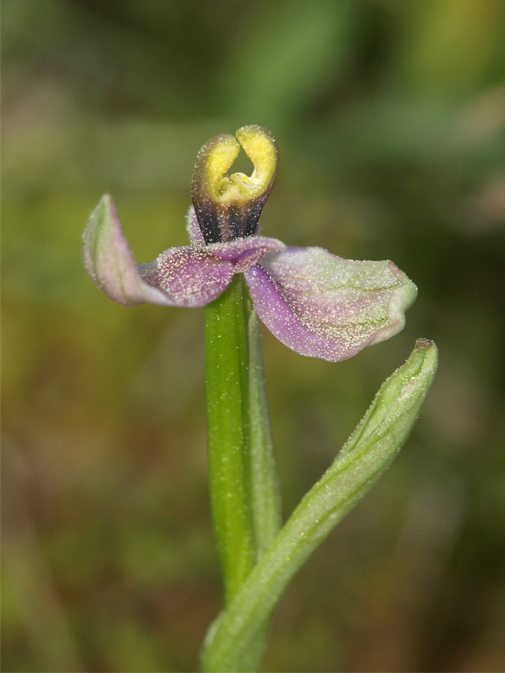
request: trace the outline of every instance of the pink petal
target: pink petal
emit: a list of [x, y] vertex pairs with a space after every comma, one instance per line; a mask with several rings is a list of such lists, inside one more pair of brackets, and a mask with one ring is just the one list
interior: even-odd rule
[[231, 281], [234, 271], [232, 263], [209, 254], [205, 249], [189, 247], [173, 248], [163, 253], [153, 262], [136, 265], [133, 256], [124, 236], [112, 198], [105, 194], [92, 215], [83, 237], [83, 256], [88, 273], [100, 289], [111, 298], [122, 304], [133, 305], [147, 302], [170, 306], [185, 306], [196, 307], [205, 305], [221, 294]]
[[161, 290], [169, 298], [171, 305], [189, 307], [202, 307], [215, 299], [228, 287], [234, 273], [234, 267], [231, 262], [214, 257], [204, 248], [187, 247], [171, 248], [161, 254], [155, 261], [137, 266], [142, 277], [148, 284]]
[[417, 292], [415, 285], [391, 262], [358, 262], [339, 258], [320, 248], [290, 248], [282, 252], [265, 257], [245, 274], [256, 311], [261, 319], [273, 334], [290, 348], [304, 355], [337, 361], [349, 358], [364, 347], [384, 340], [400, 331], [404, 325], [404, 312], [415, 299]]
[[265, 254], [270, 253], [278, 252], [286, 249], [285, 244], [275, 239], [264, 237], [252, 236], [240, 239], [236, 239], [232, 241], [210, 244], [206, 249], [209, 253], [223, 260], [227, 260], [231, 262], [235, 265], [235, 273], [242, 273], [248, 270], [262, 258]]
[[170, 300], [163, 293], [144, 282], [138, 272], [130, 249], [124, 236], [114, 203], [110, 195], [106, 194], [102, 198], [99, 204], [92, 214], [83, 236], [83, 255], [86, 268], [89, 274], [97, 286], [109, 297], [122, 304], [132, 305], [148, 302], [165, 305], [171, 305]]
[[187, 216], [186, 222], [186, 226], [189, 237], [192, 245], [198, 247], [204, 247], [206, 244], [198, 222], [193, 204], [189, 209]]

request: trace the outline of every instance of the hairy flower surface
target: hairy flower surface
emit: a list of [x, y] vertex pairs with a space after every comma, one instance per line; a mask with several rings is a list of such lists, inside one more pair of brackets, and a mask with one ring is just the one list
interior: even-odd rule
[[[239, 130], [235, 136], [221, 135], [209, 141], [199, 152], [193, 178], [193, 206], [188, 213], [187, 224], [191, 245], [168, 249], [152, 262], [136, 265], [123, 233], [112, 197], [104, 195], [91, 217], [83, 238], [83, 256], [88, 273], [99, 288], [116, 302], [131, 305], [147, 302], [169, 306], [200, 307], [212, 302], [227, 288], [236, 273], [244, 273], [256, 312], [271, 332], [286, 345], [301, 354], [333, 361], [349, 358], [366, 346], [381, 342], [399, 332], [405, 324], [404, 312], [415, 300], [417, 288], [391, 261], [347, 261], [317, 247], [301, 248], [289, 247], [277, 240], [256, 235], [260, 213], [275, 181], [278, 162], [277, 146], [270, 132], [260, 126], [247, 126]], [[242, 146], [255, 167], [251, 177], [241, 173], [227, 174], [240, 150]]]

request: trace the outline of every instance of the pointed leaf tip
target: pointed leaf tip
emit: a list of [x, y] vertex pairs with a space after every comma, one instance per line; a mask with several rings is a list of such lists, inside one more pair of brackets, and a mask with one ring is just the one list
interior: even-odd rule
[[432, 384], [438, 365], [438, 350], [434, 342], [420, 337], [416, 342], [415, 346], [407, 361], [392, 374], [382, 385], [368, 411], [347, 442], [340, 453], [339, 458], [355, 449], [357, 445], [361, 445], [365, 440], [373, 435], [380, 436], [381, 440], [380, 444], [386, 446], [388, 442], [384, 439], [388, 436], [393, 448], [388, 457], [392, 458], [396, 450], [399, 450], [406, 439], [416, 420], [428, 392]]
[[415, 345], [415, 349], [417, 352], [434, 347], [436, 348], [436, 346], [433, 341], [423, 338], [418, 338]]

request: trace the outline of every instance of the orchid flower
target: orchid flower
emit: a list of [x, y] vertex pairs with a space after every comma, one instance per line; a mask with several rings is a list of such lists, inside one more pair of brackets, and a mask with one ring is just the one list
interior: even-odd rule
[[[244, 126], [234, 136], [222, 134], [204, 144], [198, 155], [194, 172], [192, 190], [193, 204], [187, 216], [187, 228], [192, 245], [168, 249], [152, 262], [136, 265], [123, 233], [112, 198], [105, 194], [92, 215], [83, 237], [83, 256], [88, 273], [99, 288], [109, 297], [122, 304], [133, 305], [148, 302], [167, 306], [200, 307], [208, 304], [221, 295], [238, 272], [244, 274], [256, 312], [264, 324], [279, 340], [298, 353], [333, 361], [348, 359], [366, 346], [378, 343], [398, 333], [405, 324], [404, 312], [416, 298], [417, 288], [391, 261], [361, 261], [345, 260], [317, 247], [289, 247], [278, 240], [257, 235], [260, 214], [275, 182], [278, 164], [278, 149], [272, 134], [261, 126]], [[242, 147], [253, 164], [255, 169], [250, 177], [241, 173], [227, 174]]]
[[[205, 332], [208, 457], [212, 519], [223, 572], [225, 596], [223, 610], [209, 630], [202, 652], [202, 668], [207, 672], [255, 671], [265, 648], [273, 609], [291, 578], [341, 518], [357, 503], [398, 452], [413, 426], [436, 371], [436, 348], [432, 342], [420, 339], [408, 361], [386, 381], [369, 410], [331, 466], [307, 494], [282, 527], [281, 498], [262, 356], [259, 318], [278, 339], [299, 354], [335, 361], [347, 359], [365, 347], [385, 340], [403, 329], [405, 311], [415, 299], [418, 289], [392, 262], [355, 261], [342, 259], [319, 247], [289, 247], [278, 240], [258, 235], [259, 216], [276, 180], [279, 150], [271, 133], [260, 126], [245, 126], [233, 135], [219, 135], [205, 144], [198, 154], [192, 182], [193, 203], [186, 220], [191, 245], [167, 249], [155, 261], [137, 265], [125, 238], [111, 196], [103, 196], [84, 233], [83, 254], [87, 271], [100, 290], [116, 301], [129, 306], [146, 302], [168, 306], [206, 307]], [[251, 176], [228, 172], [242, 147], [255, 166]]]

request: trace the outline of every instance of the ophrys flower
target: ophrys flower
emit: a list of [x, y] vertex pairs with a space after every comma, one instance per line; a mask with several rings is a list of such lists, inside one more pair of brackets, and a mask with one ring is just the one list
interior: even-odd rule
[[[230, 135], [220, 135], [206, 143], [198, 155], [193, 178], [193, 206], [188, 213], [187, 224], [191, 245], [168, 249], [152, 262], [136, 265], [123, 233], [112, 198], [105, 195], [92, 215], [83, 237], [83, 255], [88, 272], [99, 288], [115, 301], [129, 305], [147, 302], [169, 306], [200, 307], [212, 302], [227, 288], [236, 273], [244, 273], [256, 312], [271, 332], [286, 345], [301, 354], [336, 361], [349, 358], [366, 346], [381, 342], [399, 332], [405, 324], [404, 312], [416, 298], [417, 288], [391, 261], [356, 261], [342, 259], [321, 248], [288, 247], [278, 240], [257, 235], [259, 216], [275, 181], [278, 163], [277, 145], [270, 132], [260, 126], [247, 126], [237, 131], [236, 138]], [[227, 174], [240, 150], [242, 146], [255, 167], [251, 177], [241, 173]]]

